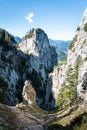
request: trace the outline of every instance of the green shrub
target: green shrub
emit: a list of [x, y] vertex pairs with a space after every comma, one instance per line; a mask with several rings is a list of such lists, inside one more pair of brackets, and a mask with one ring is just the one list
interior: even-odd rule
[[69, 46], [69, 49], [72, 49], [74, 45], [74, 44], [77, 40], [77, 36], [76, 34]]
[[75, 48], [73, 48], [72, 52], [75, 52]]
[[77, 88], [76, 88], [78, 84], [78, 75], [79, 67], [81, 66], [82, 62], [82, 57], [79, 55], [76, 60], [76, 62], [74, 67], [73, 69], [70, 65], [68, 68], [66, 73], [66, 77], [64, 82], [61, 86], [61, 88], [59, 92], [58, 96], [56, 100], [56, 105], [55, 103], [56, 107], [58, 107], [60, 109], [61, 109], [67, 106], [68, 104], [69, 106], [72, 102], [72, 104], [76, 101], [77, 95]]
[[79, 55], [76, 60], [75, 69], [76, 70], [78, 70], [80, 66], [81, 64], [82, 66], [82, 57]]
[[83, 60], [87, 61], [87, 57]]
[[76, 42], [77, 40], [77, 35], [75, 35], [74, 39], [73, 37], [73, 42]]
[[30, 29], [29, 33], [28, 31], [24, 38], [27, 39], [27, 38], [31, 38], [34, 34], [34, 28], [32, 29]]
[[72, 41], [69, 46], [69, 49], [72, 49], [74, 45], [74, 43]]
[[80, 31], [80, 27], [78, 26], [76, 30], [76, 31]]
[[67, 71], [66, 74], [66, 78], [64, 83], [63, 83], [58, 96], [56, 100], [56, 106], [60, 109], [65, 107], [66, 106], [71, 104], [72, 102], [73, 104], [76, 99], [77, 95], [76, 91], [76, 87], [78, 84], [78, 69], [79, 65], [76, 64], [79, 64], [80, 60], [81, 62], [81, 57], [78, 57], [77, 60], [75, 67], [73, 68], [70, 66], [69, 66]]
[[31, 30], [30, 31], [28, 35], [28, 38], [31, 38], [34, 34], [34, 28]]
[[84, 26], [84, 31], [87, 32], [87, 22]]
[[0, 42], [3, 43], [10, 43], [11, 42], [16, 43], [15, 39], [13, 38], [15, 37], [10, 34], [5, 30], [0, 28]]
[[22, 108], [24, 104], [22, 102], [17, 105], [19, 106], [17, 107]]
[[19, 46], [18, 42], [16, 45], [16, 48], [20, 47]]

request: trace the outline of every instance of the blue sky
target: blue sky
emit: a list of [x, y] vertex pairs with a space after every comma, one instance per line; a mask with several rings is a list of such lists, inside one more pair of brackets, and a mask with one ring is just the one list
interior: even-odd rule
[[71, 38], [75, 35], [75, 31], [77, 27], [80, 23], [83, 12], [87, 6], [87, 0], [0, 0], [0, 27], [5, 29], [14, 35], [17, 36], [23, 37], [26, 33], [28, 31], [32, 28], [41, 28], [47, 33], [49, 38], [57, 40], [66, 40], [73, 39]]

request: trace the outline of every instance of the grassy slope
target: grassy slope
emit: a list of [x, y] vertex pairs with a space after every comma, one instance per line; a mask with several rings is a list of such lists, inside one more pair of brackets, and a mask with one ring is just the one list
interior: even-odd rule
[[52, 112], [48, 112], [44, 111], [39, 108], [34, 104], [30, 105], [31, 106], [26, 106], [10, 107], [0, 104], [0, 130], [22, 130], [22, 129], [27, 127], [30, 128], [30, 126], [43, 126], [48, 127], [48, 130], [54, 130], [56, 127], [56, 130], [87, 130], [87, 106], [83, 106], [82, 103], [79, 108], [79, 105], [73, 105], [72, 107], [68, 107], [60, 111]]
[[71, 107], [67, 109], [67, 108], [64, 110], [56, 113], [57, 119], [53, 121], [48, 123], [48, 130], [54, 130], [54, 128], [58, 129], [59, 130], [87, 130], [87, 106], [85, 106], [81, 105], [80, 107], [77, 105], [75, 105]]
[[28, 126], [31, 126], [36, 125], [34, 126], [38, 125], [42, 124], [40, 123], [47, 119], [47, 112], [44, 111], [39, 108], [34, 104], [33, 104], [29, 106], [25, 106], [21, 105], [16, 107], [11, 107], [1, 104], [0, 105], [0, 130], [22, 130], [24, 128]]

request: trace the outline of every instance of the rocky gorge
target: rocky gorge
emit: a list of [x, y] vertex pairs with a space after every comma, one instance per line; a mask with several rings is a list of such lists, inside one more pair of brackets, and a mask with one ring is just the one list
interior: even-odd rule
[[[25, 35], [21, 41], [17, 44], [13, 36], [3, 29], [0, 29], [0, 104], [0, 130], [47, 130], [51, 129], [64, 130], [82, 130], [86, 128], [87, 120], [86, 121], [87, 111], [87, 55], [86, 51], [87, 45], [87, 8], [83, 15], [81, 23], [76, 30], [76, 34], [71, 43], [68, 50], [67, 63], [60, 66], [58, 66], [58, 56], [55, 49], [49, 42], [47, 35], [43, 30], [39, 28], [30, 30], [30, 32]], [[79, 120], [80, 122], [80, 128], [79, 125]], [[84, 123], [84, 128], [83, 126]]]

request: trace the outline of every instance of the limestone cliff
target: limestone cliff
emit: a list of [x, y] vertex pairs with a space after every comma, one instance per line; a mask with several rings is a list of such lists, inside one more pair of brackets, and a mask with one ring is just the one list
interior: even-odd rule
[[27, 58], [22, 52], [17, 50], [15, 46], [15, 42], [14, 37], [4, 30], [2, 28], [0, 31], [0, 102], [5, 104], [12, 105], [17, 105], [15, 104], [19, 101], [22, 101], [22, 86], [24, 83], [25, 78], [26, 80], [25, 69], [25, 65], [27, 60], [26, 60]]
[[[14, 37], [4, 30], [2, 28], [0, 36], [0, 102], [6, 104], [11, 105], [15, 105], [19, 102], [23, 101], [23, 99], [28, 100], [27, 101], [27, 103], [31, 102], [30, 99], [31, 101], [32, 93], [30, 97], [28, 95], [29, 93], [30, 95], [29, 86], [32, 86], [28, 84], [24, 86], [24, 83], [26, 80], [30, 80], [34, 89], [35, 89], [36, 93], [36, 101], [38, 105], [45, 108], [46, 104], [48, 107], [49, 108], [53, 101], [51, 91], [47, 83], [48, 81], [48, 73], [52, 71], [54, 66], [57, 65], [57, 55], [54, 47], [52, 46], [50, 46], [48, 38], [44, 31], [40, 29], [32, 29], [32, 31], [27, 34], [20, 43], [16, 45], [14, 38]], [[47, 90], [49, 89], [50, 91]]]
[[22, 95], [23, 95], [23, 102], [26, 106], [27, 105], [30, 104], [28, 105], [35, 103], [36, 101], [36, 93], [30, 82], [31, 81], [26, 80], [25, 82], [25, 86], [24, 84]]
[[19, 49], [30, 56], [29, 61], [29, 69], [28, 69], [31, 73], [33, 69], [38, 73], [40, 73], [43, 79], [46, 79], [46, 71], [51, 72], [55, 64], [56, 66], [57, 64], [57, 55], [54, 47], [52, 46], [50, 46], [48, 38], [45, 32], [42, 30], [38, 28], [39, 29], [32, 29], [30, 33], [29, 31], [29, 35], [28, 33], [19, 44]]
[[[76, 31], [76, 34], [71, 43], [69, 47], [67, 61], [67, 63], [59, 68], [59, 74], [58, 72], [57, 77], [59, 77], [57, 89], [55, 91], [57, 90], [59, 94], [58, 95], [59, 98], [57, 98], [57, 104], [66, 105], [70, 103], [72, 103], [76, 101], [77, 100], [82, 100], [87, 101], [87, 9], [86, 9], [83, 15], [81, 23], [78, 27]], [[56, 73], [56, 71], [54, 71], [54, 76]], [[54, 89], [54, 86], [53, 87]], [[60, 102], [62, 103], [59, 103]]]
[[51, 91], [52, 88], [48, 85], [49, 80], [48, 79], [49, 72], [52, 72], [53, 68], [57, 65], [57, 54], [54, 47], [52, 46], [50, 46], [48, 38], [45, 32], [42, 30], [38, 28], [39, 29], [32, 29], [23, 39], [19, 44], [18, 49], [22, 51], [29, 56], [28, 60], [27, 61], [26, 70], [27, 74], [27, 78], [31, 80], [33, 84], [34, 88], [36, 92], [36, 101], [38, 105], [45, 108], [46, 106], [50, 107], [55, 105], [52, 105], [54, 101], [53, 100], [53, 95]]
[[87, 76], [86, 77], [87, 69], [87, 29], [86, 31], [87, 27], [87, 8], [84, 12], [81, 23], [77, 29], [77, 31], [74, 39], [75, 41], [71, 43], [71, 47], [69, 49], [68, 53], [67, 64], [73, 66], [71, 67], [75, 67], [75, 64], [79, 63], [78, 64], [77, 68], [78, 70], [78, 77], [77, 81], [78, 79], [77, 90], [77, 96], [82, 99], [85, 100], [87, 99], [87, 83], [86, 85], [87, 80], [86, 82]]

